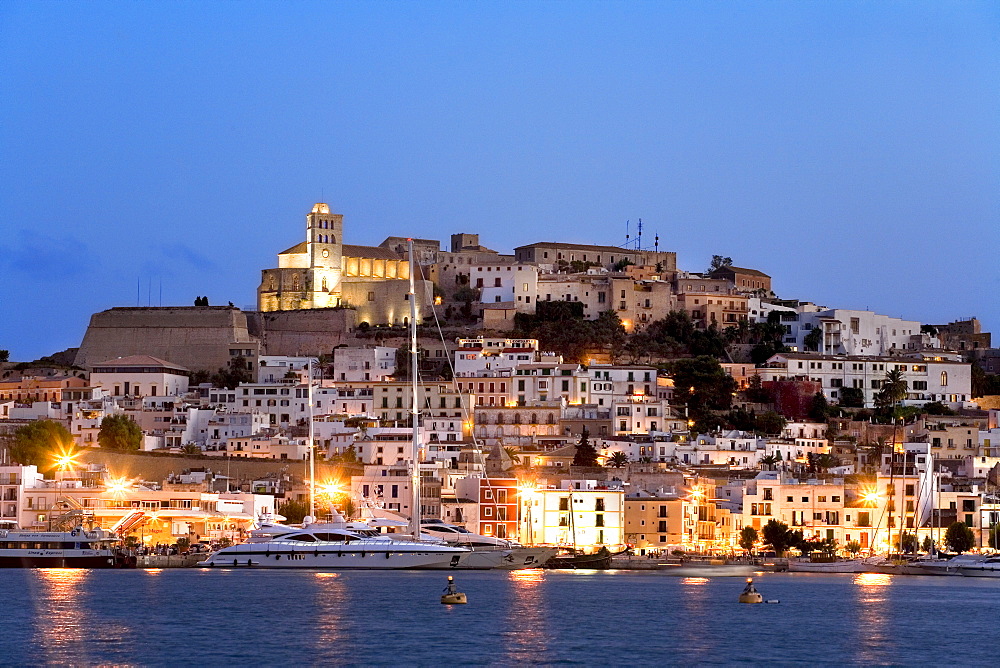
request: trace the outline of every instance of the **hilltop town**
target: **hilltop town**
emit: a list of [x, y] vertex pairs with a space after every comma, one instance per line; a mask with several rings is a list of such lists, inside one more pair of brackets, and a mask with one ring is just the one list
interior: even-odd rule
[[262, 269], [255, 310], [211, 304], [199, 295], [194, 306], [118, 307], [94, 315], [78, 350], [32, 362], [4, 361], [0, 375], [0, 519], [42, 529], [86, 519], [145, 545], [239, 542], [258, 515], [279, 513], [296, 522], [307, 512], [306, 462], [312, 453], [319, 462], [321, 506], [352, 515], [366, 509], [407, 519], [413, 512], [408, 470], [419, 459], [422, 516], [528, 544], [629, 547], [638, 554], [693, 553], [732, 554], [764, 547], [763, 529], [774, 519], [799, 536], [800, 548], [865, 554], [955, 548], [948, 537], [963, 534], [974, 548], [996, 547], [1000, 522], [1000, 353], [975, 317], [938, 325], [778, 296], [781, 278], [716, 255], [699, 271], [679, 269], [677, 254], [639, 237], [628, 247], [537, 242], [504, 253], [481, 246], [477, 234], [453, 234], [446, 248], [437, 240], [413, 239], [413, 282], [418, 331], [421, 451], [413, 456], [409, 345], [411, 265], [407, 238], [389, 237], [377, 247], [345, 244], [344, 217], [319, 202], [306, 214], [305, 239], [277, 254], [277, 267]]

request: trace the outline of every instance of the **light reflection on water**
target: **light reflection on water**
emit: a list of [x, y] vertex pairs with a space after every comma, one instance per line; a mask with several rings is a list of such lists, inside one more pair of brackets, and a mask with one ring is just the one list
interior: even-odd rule
[[888, 574], [864, 573], [855, 575], [853, 582], [857, 607], [857, 620], [856, 624], [858, 638], [856, 660], [864, 664], [883, 663], [892, 658], [888, 655], [891, 650], [891, 631], [889, 625], [891, 617], [888, 600], [889, 588], [893, 583], [893, 576]]
[[313, 576], [316, 581], [315, 596], [315, 619], [311, 622], [309, 632], [315, 639], [317, 655], [334, 654], [337, 650], [337, 644], [346, 639], [344, 628], [347, 603], [344, 585], [339, 573], [327, 572], [314, 572]]
[[509, 571], [507, 579], [511, 586], [511, 601], [505, 621], [504, 637], [506, 641], [506, 651], [503, 661], [515, 664], [520, 664], [535, 660], [544, 655], [548, 648], [547, 599], [543, 590], [546, 574], [542, 569]]
[[84, 608], [79, 601], [83, 582], [92, 572], [82, 569], [38, 569], [32, 572], [34, 582], [37, 586], [34, 598], [36, 612], [34, 622], [34, 638], [36, 646], [45, 658], [45, 663], [60, 663], [67, 648], [76, 648], [84, 644], [86, 620], [84, 616]]
[[157, 572], [106, 570], [25, 571], [0, 576], [0, 599], [6, 603], [4, 632], [0, 633], [0, 665], [65, 665], [134, 664], [165, 667], [191, 661], [212, 665], [360, 664], [364, 665], [553, 664], [611, 665], [786, 664], [850, 665], [950, 663], [960, 654], [967, 665], [996, 665], [987, 643], [967, 643], [967, 637], [987, 637], [994, 627], [992, 613], [1000, 596], [1000, 581], [978, 578], [907, 577], [880, 575], [768, 574], [758, 583], [766, 599], [780, 599], [780, 605], [742, 605], [736, 599], [744, 584], [736, 578], [676, 577], [654, 573], [580, 573], [536, 570], [456, 573], [460, 590], [469, 593], [469, 605], [445, 606], [438, 604], [446, 573], [293, 572], [168, 569]]

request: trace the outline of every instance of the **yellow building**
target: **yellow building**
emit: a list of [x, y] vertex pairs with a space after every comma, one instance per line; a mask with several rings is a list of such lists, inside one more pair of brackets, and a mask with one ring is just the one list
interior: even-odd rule
[[[263, 312], [291, 310], [348, 307], [357, 311], [355, 320], [359, 323], [401, 325], [409, 321], [409, 264], [406, 256], [388, 248], [343, 244], [343, 215], [331, 213], [328, 204], [316, 203], [306, 218], [306, 240], [278, 254], [278, 267], [262, 270], [262, 280], [258, 290], [258, 309]], [[417, 321], [422, 318], [433, 294], [430, 281], [417, 280]]]

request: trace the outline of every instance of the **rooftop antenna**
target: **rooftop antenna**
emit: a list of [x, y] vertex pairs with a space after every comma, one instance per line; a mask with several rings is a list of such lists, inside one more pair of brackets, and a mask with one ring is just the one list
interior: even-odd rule
[[629, 231], [629, 220], [627, 220], [626, 223], [626, 237], [625, 246], [626, 250], [628, 248], [630, 236]]
[[657, 232], [654, 238], [654, 252], [658, 253], [658, 241], [659, 239], [658, 234]]
[[137, 275], [137, 292], [136, 307], [140, 307], [140, 287], [141, 277]]
[[636, 250], [641, 251], [642, 249], [641, 241], [642, 235], [642, 220], [643, 219], [639, 218], [638, 225], [637, 246]]

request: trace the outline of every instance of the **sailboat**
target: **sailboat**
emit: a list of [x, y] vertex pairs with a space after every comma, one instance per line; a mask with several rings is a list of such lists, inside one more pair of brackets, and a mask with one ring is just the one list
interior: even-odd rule
[[592, 569], [605, 570], [611, 568], [613, 553], [605, 546], [601, 546], [595, 553], [585, 553], [577, 548], [574, 514], [572, 510], [573, 506], [572, 493], [569, 493], [569, 523], [571, 531], [573, 546], [563, 553], [552, 558], [543, 564], [543, 568], [558, 569]]
[[301, 529], [262, 521], [258, 535], [252, 535], [250, 542], [226, 547], [214, 553], [201, 564], [205, 567], [266, 568], [275, 569], [304, 568], [328, 570], [367, 569], [447, 569], [460, 567], [472, 559], [478, 568], [491, 568], [500, 563], [503, 555], [497, 554], [485, 559], [468, 548], [452, 546], [442, 541], [421, 541], [420, 523], [419, 425], [417, 387], [416, 316], [413, 247], [410, 239], [410, 306], [411, 358], [413, 374], [413, 448], [411, 465], [412, 507], [410, 527], [411, 537], [379, 533], [378, 529], [363, 522], [349, 522], [334, 509], [332, 522], [315, 523], [315, 462], [311, 362], [308, 370], [309, 404], [309, 498], [310, 515], [304, 519]]

